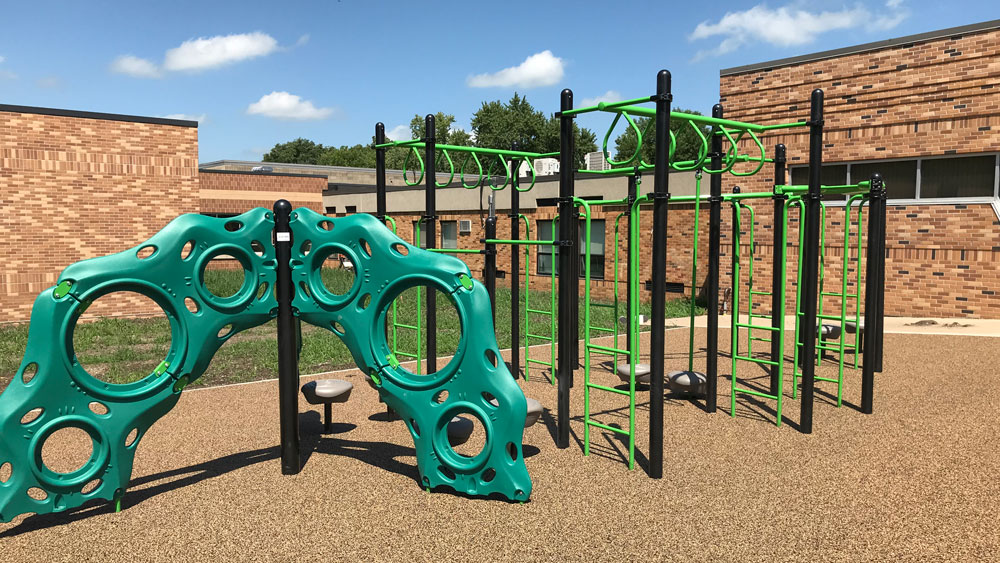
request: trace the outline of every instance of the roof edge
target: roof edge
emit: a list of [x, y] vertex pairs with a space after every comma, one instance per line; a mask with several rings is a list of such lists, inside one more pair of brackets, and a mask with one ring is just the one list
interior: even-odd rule
[[720, 70], [720, 77], [729, 76], [764, 69], [768, 69], [832, 58], [845, 55], [855, 54], [889, 48], [909, 43], [932, 40], [950, 36], [987, 31], [1000, 28], [1000, 19], [987, 21], [884, 40], [792, 57], [728, 68]]
[[17, 105], [0, 104], [0, 112], [24, 113], [33, 114], [76, 118], [130, 122], [195, 128], [199, 127], [197, 121], [141, 116], [84, 111]]

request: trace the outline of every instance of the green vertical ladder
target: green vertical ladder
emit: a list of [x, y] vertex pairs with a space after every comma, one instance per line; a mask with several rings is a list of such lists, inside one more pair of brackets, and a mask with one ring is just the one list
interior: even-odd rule
[[[525, 245], [525, 298], [524, 333], [525, 381], [529, 381], [529, 365], [534, 364], [546, 366], [550, 369], [548, 378], [551, 384], [555, 384], [556, 349], [556, 297], [555, 252], [550, 253], [551, 260], [550, 267], [550, 290], [549, 309], [532, 309], [530, 303], [530, 249], [532, 245]], [[549, 320], [549, 335], [541, 335], [531, 334], [529, 318], [531, 314], [546, 316]], [[531, 358], [530, 348], [532, 340], [539, 342], [548, 342], [550, 347], [550, 356], [548, 361]], [[558, 216], [552, 222], [552, 241], [542, 241], [550, 244], [550, 250], [555, 248], [555, 227]], [[525, 215], [521, 214], [520, 217], [524, 220], [526, 231], [525, 239], [531, 240], [530, 224]], [[536, 245], [536, 265], [538, 254], [542, 245]]]

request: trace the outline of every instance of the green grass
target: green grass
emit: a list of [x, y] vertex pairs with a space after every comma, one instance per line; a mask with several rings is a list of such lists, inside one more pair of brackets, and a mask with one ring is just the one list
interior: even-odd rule
[[[168, 353], [170, 344], [169, 322], [163, 316], [149, 319], [107, 318], [77, 325], [74, 337], [74, 349], [78, 358], [91, 374], [111, 383], [126, 383], [146, 377]], [[208, 370], [194, 385], [215, 385], [273, 378], [278, 370], [274, 320], [266, 324], [234, 335], [217, 353]], [[299, 370], [304, 374], [352, 367], [354, 363], [349, 351], [336, 335], [327, 330], [303, 324], [303, 345]], [[27, 324], [0, 326], [0, 389], [5, 388], [19, 367], [27, 340], [28, 328]], [[461, 329], [457, 311], [447, 296], [437, 293], [438, 357], [450, 356], [457, 347]], [[497, 339], [501, 349], [510, 347], [511, 291], [502, 287], [497, 289]], [[206, 273], [206, 286], [217, 295], [232, 295], [243, 285], [240, 271], [211, 270]], [[322, 273], [324, 285], [339, 295], [345, 293], [353, 283], [353, 273], [337, 269], [325, 269]], [[417, 318], [416, 295], [418, 290], [414, 288], [403, 293], [398, 301], [397, 322], [414, 325]], [[611, 327], [617, 317], [612, 309], [605, 307], [592, 307], [592, 326]], [[400, 328], [397, 333], [398, 351], [416, 352], [417, 331]], [[683, 317], [689, 314], [689, 301], [685, 299], [667, 301], [667, 317]], [[546, 335], [550, 332], [548, 317], [532, 314], [530, 318], [530, 333]], [[530, 296], [533, 309], [546, 309], [550, 302], [550, 292], [532, 290]], [[422, 316], [426, 314], [426, 290], [421, 290]], [[520, 303], [523, 340], [524, 294], [522, 289]], [[640, 303], [640, 313], [649, 315], [649, 303]], [[581, 302], [580, 314], [580, 338], [583, 337], [583, 306]], [[705, 310], [698, 306], [695, 314], [703, 314]], [[623, 302], [617, 316], [624, 315]]]

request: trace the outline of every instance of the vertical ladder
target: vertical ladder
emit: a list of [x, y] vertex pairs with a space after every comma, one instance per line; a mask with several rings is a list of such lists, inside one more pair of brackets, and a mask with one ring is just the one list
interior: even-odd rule
[[[529, 365], [536, 364], [549, 367], [549, 382], [555, 385], [556, 337], [556, 292], [555, 261], [555, 233], [557, 217], [552, 222], [551, 241], [546, 241], [549, 245], [551, 261], [550, 266], [550, 295], [548, 309], [532, 309], [530, 302], [530, 280], [529, 276], [531, 265], [529, 253], [532, 245], [525, 245], [525, 322], [524, 335], [525, 357], [525, 380], [529, 382]], [[549, 335], [544, 335], [531, 334], [531, 324], [528, 317], [533, 314], [547, 317], [549, 321]], [[550, 342], [550, 356], [548, 361], [531, 358], [530, 349], [532, 340], [540, 342]], [[525, 223], [526, 233], [525, 238], [531, 240], [529, 220], [522, 214]], [[537, 257], [542, 245], [536, 245], [536, 268], [538, 262]]]

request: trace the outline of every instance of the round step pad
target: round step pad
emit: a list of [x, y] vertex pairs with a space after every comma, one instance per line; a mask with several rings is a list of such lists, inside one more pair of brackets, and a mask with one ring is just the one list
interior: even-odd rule
[[[537, 422], [543, 411], [542, 403], [534, 399], [526, 397], [527, 405], [527, 411], [524, 428], [528, 428]], [[488, 400], [493, 406], [498, 407], [499, 403], [495, 397]]]
[[[645, 384], [650, 384], [650, 366], [646, 363], [637, 363], [635, 367], [635, 377], [636, 383]], [[622, 381], [628, 383], [630, 375], [630, 364], [628, 363], [618, 364], [617, 370], [617, 374]]]
[[353, 384], [343, 380], [337, 380], [328, 379], [311, 381], [303, 385], [301, 390], [308, 403], [313, 404], [336, 403], [342, 403], [347, 401], [353, 388]]
[[537, 400], [530, 398], [526, 398], [527, 402], [527, 413], [524, 426], [526, 428], [530, 427], [538, 421], [543, 411], [542, 404]]
[[840, 336], [841, 328], [839, 325], [825, 324], [821, 324], [821, 336], [826, 339], [833, 338], [837, 338]]
[[449, 444], [453, 447], [463, 444], [468, 441], [474, 429], [474, 424], [471, 420], [462, 417], [456, 416], [449, 423], [447, 429]]
[[668, 383], [671, 390], [678, 393], [695, 394], [700, 395], [706, 393], [706, 387], [707, 377], [703, 374], [699, 372], [687, 371], [672, 371], [667, 374]]

